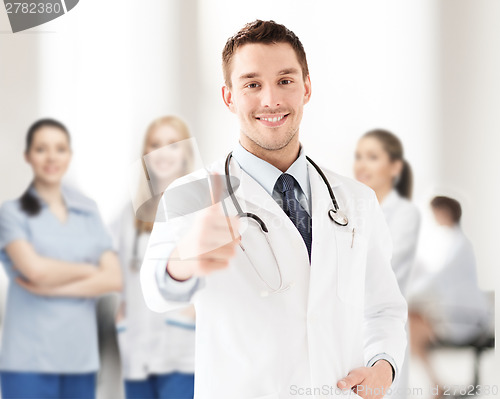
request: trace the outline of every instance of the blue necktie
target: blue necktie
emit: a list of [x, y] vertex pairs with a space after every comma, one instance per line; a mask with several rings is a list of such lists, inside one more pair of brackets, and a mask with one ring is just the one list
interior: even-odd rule
[[275, 187], [283, 196], [283, 210], [295, 225], [303, 239], [307, 249], [309, 257], [309, 262], [311, 259], [312, 229], [312, 219], [296, 199], [294, 191], [295, 180], [293, 176], [283, 173], [277, 180]]

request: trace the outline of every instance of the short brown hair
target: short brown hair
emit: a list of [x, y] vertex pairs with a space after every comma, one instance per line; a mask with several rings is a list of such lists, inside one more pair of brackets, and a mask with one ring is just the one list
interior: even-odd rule
[[444, 196], [435, 196], [431, 202], [432, 208], [443, 209], [448, 211], [452, 219], [455, 223], [459, 223], [462, 215], [462, 210], [459, 202], [455, 199]]
[[276, 44], [279, 43], [289, 43], [294, 50], [302, 70], [304, 81], [309, 74], [305, 51], [298, 37], [290, 30], [283, 25], [277, 23], [271, 20], [269, 21], [256, 20], [247, 24], [237, 33], [228, 39], [224, 47], [222, 54], [222, 67], [226, 86], [231, 87], [230, 70], [230, 66], [232, 58], [238, 48], [249, 43]]

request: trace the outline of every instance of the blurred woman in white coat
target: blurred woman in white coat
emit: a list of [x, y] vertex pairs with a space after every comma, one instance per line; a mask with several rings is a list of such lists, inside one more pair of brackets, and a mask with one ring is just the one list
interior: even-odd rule
[[[414, 262], [420, 225], [420, 215], [416, 206], [410, 201], [412, 192], [412, 172], [409, 164], [404, 158], [404, 153], [402, 144], [398, 137], [386, 130], [378, 129], [367, 132], [362, 137], [358, 143], [355, 155], [354, 171], [356, 179], [370, 186], [376, 193], [390, 231], [393, 244], [393, 251], [391, 264], [398, 281], [401, 292], [405, 295]], [[404, 398], [408, 387], [409, 368], [408, 361], [409, 352], [407, 348], [405, 362], [398, 382], [393, 385], [391, 397]]]
[[190, 135], [186, 124], [176, 116], [165, 116], [152, 122], [147, 130], [144, 141], [142, 158], [140, 162], [141, 177], [131, 205], [127, 206], [113, 226], [115, 245], [119, 254], [125, 283], [116, 319], [122, 371], [127, 399], [149, 398], [153, 399], [192, 398], [194, 393], [194, 348], [195, 332], [194, 311], [192, 307], [178, 311], [159, 314], [151, 311], [145, 304], [140, 282], [140, 268], [154, 222], [158, 203], [165, 188], [175, 179], [191, 171], [189, 148]]

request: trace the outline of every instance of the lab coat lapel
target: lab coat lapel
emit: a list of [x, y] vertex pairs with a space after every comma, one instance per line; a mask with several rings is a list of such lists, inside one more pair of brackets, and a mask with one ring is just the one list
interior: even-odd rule
[[[337, 271], [338, 265], [336, 239], [336, 229], [338, 226], [328, 217], [328, 212], [333, 206], [328, 190], [322, 178], [312, 165], [308, 163], [308, 169], [311, 187], [312, 205], [312, 225], [313, 231], [312, 238], [312, 252], [308, 313], [314, 313], [314, 309], [320, 308], [323, 300], [322, 291], [325, 284], [332, 284], [337, 281]], [[336, 196], [337, 201], [340, 200], [337, 188], [342, 182], [329, 176], [328, 180]], [[332, 286], [331, 289], [335, 290], [337, 286]]]

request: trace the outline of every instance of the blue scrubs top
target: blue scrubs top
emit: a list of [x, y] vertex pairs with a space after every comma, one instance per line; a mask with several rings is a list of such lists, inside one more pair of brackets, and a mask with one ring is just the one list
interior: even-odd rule
[[112, 249], [112, 241], [103, 224], [96, 203], [70, 187], [62, 186], [62, 193], [68, 212], [68, 219], [63, 223], [49, 210], [48, 206], [38, 195], [33, 187], [29, 190], [39, 198], [42, 205], [40, 213], [35, 216], [29, 216], [21, 209], [19, 200], [6, 201], [0, 208], [0, 261], [5, 268], [10, 281], [7, 297], [0, 355], [0, 371], [7, 371], [53, 373], [82, 373], [98, 371], [99, 365], [96, 315], [96, 298], [45, 297], [33, 294], [24, 289], [13, 280], [22, 274], [13, 265], [5, 251], [5, 247], [14, 240], [23, 239], [31, 243], [39, 255], [69, 262], [91, 263], [97, 266], [99, 259], [103, 252]]

